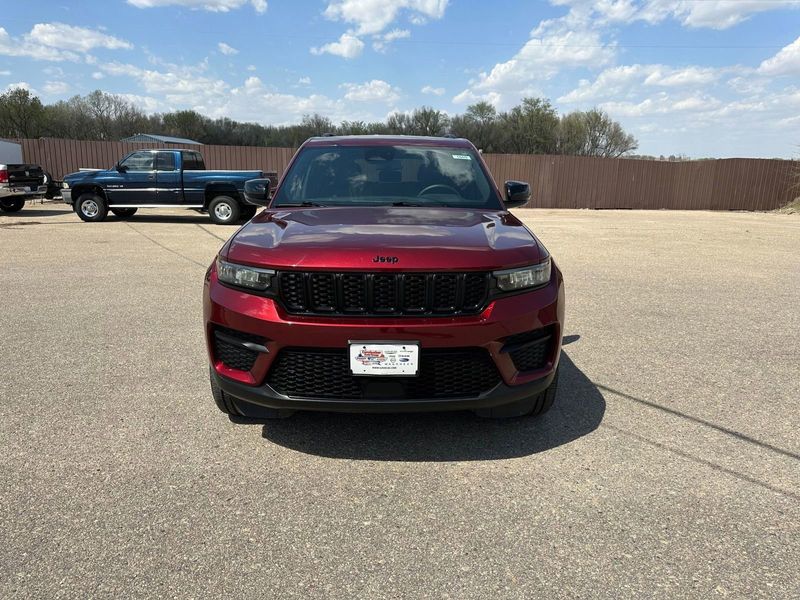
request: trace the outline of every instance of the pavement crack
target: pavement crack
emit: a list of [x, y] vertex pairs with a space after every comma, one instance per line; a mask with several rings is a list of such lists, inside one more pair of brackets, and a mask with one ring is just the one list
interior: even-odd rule
[[207, 266], [200, 263], [191, 258], [184, 255], [168, 247], [134, 227], [129, 222], [124, 222], [124, 224], [135, 232], [159, 247], [187, 261], [200, 267], [205, 270]]
[[201, 225], [197, 223], [195, 223], [196, 226], [203, 231], [209, 235], [221, 241], [226, 242], [227, 242], [228, 238], [221, 237], [210, 231]]
[[626, 399], [643, 405], [690, 421], [710, 428], [735, 438], [796, 460], [800, 460], [800, 454], [781, 448], [739, 432], [713, 423], [704, 419], [643, 399], [624, 393], [599, 383], [593, 382], [596, 387]]
[[631, 437], [643, 443], [650, 445], [654, 447], [677, 455], [688, 460], [701, 464], [720, 472], [761, 487], [775, 493], [800, 501], [800, 495], [760, 480], [754, 477], [718, 464], [709, 460], [660, 442], [648, 438], [639, 434], [611, 425], [607, 423], [603, 423], [603, 427]]

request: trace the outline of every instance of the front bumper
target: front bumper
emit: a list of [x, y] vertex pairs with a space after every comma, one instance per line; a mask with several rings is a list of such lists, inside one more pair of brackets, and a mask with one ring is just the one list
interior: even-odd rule
[[69, 204], [73, 204], [72, 194], [71, 189], [67, 188], [62, 188], [61, 191], [62, 200], [66, 203]]
[[289, 397], [278, 393], [268, 385], [253, 387], [222, 377], [212, 369], [211, 375], [219, 387], [232, 398], [232, 403], [241, 416], [252, 418], [265, 417], [260, 410], [261, 407], [284, 410], [300, 410], [365, 413], [435, 412], [439, 411], [472, 410], [491, 408], [530, 398], [543, 391], [551, 384], [555, 375], [555, 368], [543, 377], [527, 383], [514, 386], [510, 386], [502, 382], [488, 392], [476, 397], [464, 398], [396, 399], [392, 398], [363, 400]]
[[[210, 269], [204, 286], [204, 312], [207, 347], [212, 367], [212, 376], [221, 389], [232, 398], [242, 415], [257, 417], [258, 407], [288, 409], [363, 412], [393, 412], [479, 409], [503, 405], [537, 394], [550, 385], [559, 361], [564, 317], [564, 289], [561, 273], [554, 264], [551, 280], [547, 286], [530, 292], [494, 299], [481, 314], [453, 317], [399, 317], [395, 318], [298, 316], [287, 313], [276, 300], [250, 294], [221, 285], [217, 280], [215, 269]], [[499, 373], [499, 382], [481, 393], [467, 397], [363, 398], [356, 399], [290, 396], [276, 390], [268, 381], [271, 368], [283, 349], [309, 348], [345, 350], [351, 340], [415, 341], [424, 349], [484, 349]], [[268, 352], [261, 352], [248, 372], [229, 368], [214, 354], [214, 330], [217, 326], [261, 337]], [[541, 368], [520, 372], [504, 346], [508, 337], [547, 328], [553, 333], [546, 359]]]

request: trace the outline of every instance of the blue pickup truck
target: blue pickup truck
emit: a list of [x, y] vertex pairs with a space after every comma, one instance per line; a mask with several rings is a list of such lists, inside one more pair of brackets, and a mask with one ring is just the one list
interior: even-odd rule
[[206, 170], [202, 155], [195, 150], [159, 149], [154, 150], [139, 150], [129, 153], [109, 170], [84, 170], [64, 176], [61, 190], [64, 201], [72, 205], [76, 213], [82, 220], [90, 222], [102, 221], [110, 211], [121, 218], [131, 217], [140, 208], [182, 207], [207, 212], [214, 223], [231, 224], [243, 218], [250, 219], [258, 208], [245, 202], [243, 190], [246, 181], [270, 176], [258, 170], [248, 171]]

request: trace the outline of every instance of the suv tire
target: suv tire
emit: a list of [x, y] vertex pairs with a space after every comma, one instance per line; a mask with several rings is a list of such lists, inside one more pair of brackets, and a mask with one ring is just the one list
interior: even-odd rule
[[4, 212], [18, 212], [24, 207], [25, 203], [25, 198], [5, 198], [0, 200], [0, 209]]
[[295, 411], [275, 409], [259, 406], [257, 407], [258, 417], [249, 417], [242, 414], [232, 398], [221, 389], [217, 384], [210, 368], [209, 372], [212, 395], [215, 402], [220, 411], [229, 416], [232, 421], [241, 424], [250, 424], [263, 423], [267, 421], [279, 419], [284, 419], [292, 415]]
[[251, 205], [246, 205], [241, 208], [241, 218], [246, 221], [251, 220], [255, 215], [258, 209], [258, 207]]
[[208, 213], [211, 220], [214, 224], [228, 225], [237, 222], [240, 217], [241, 211], [239, 204], [235, 199], [229, 196], [221, 195], [215, 197], [210, 203], [208, 207]]
[[94, 193], [84, 193], [79, 196], [75, 204], [74, 210], [81, 220], [88, 222], [96, 222], [103, 221], [106, 217], [108, 212], [108, 208], [104, 199], [100, 196]]
[[122, 219], [131, 217], [137, 212], [138, 208], [114, 208], [110, 209], [113, 214]]
[[559, 369], [557, 369], [554, 378], [547, 388], [535, 396], [504, 405], [475, 411], [479, 417], [498, 419], [505, 419], [519, 417], [534, 417], [539, 416], [547, 412], [553, 405], [558, 390]]

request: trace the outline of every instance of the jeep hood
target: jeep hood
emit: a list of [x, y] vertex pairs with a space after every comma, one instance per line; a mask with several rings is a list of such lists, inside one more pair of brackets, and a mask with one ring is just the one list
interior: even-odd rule
[[[406, 271], [471, 270], [487, 270], [522, 266], [538, 262], [547, 254], [535, 237], [518, 219], [508, 212], [446, 208], [396, 207], [338, 207], [305, 209], [270, 209], [260, 214], [238, 232], [223, 250], [228, 260], [248, 265], [281, 268]], [[376, 257], [389, 257], [389, 261], [375, 261]]]

